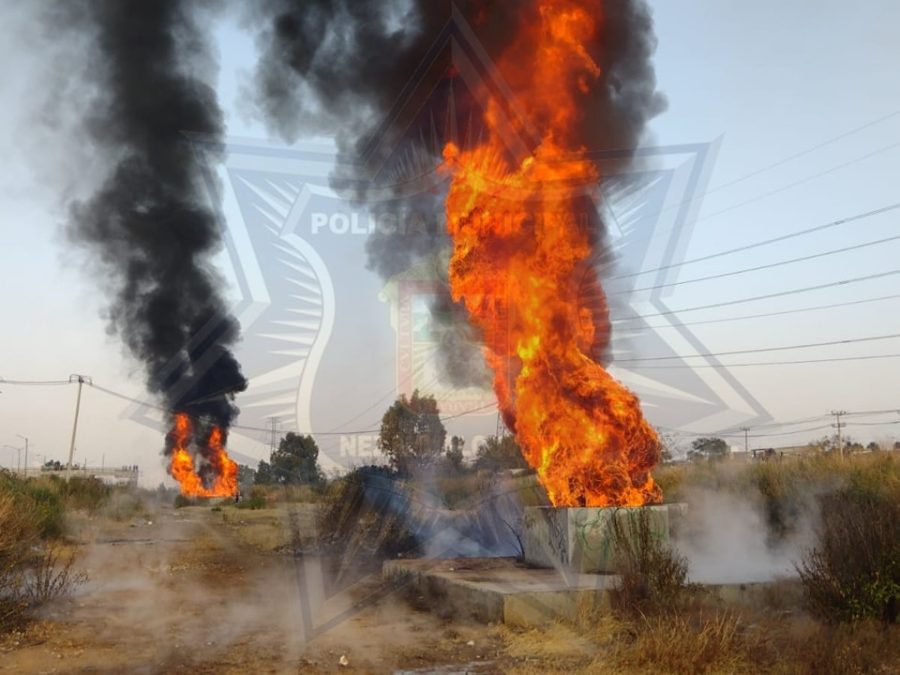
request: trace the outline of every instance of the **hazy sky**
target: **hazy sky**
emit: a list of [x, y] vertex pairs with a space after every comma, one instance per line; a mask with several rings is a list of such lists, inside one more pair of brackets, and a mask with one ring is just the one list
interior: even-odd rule
[[[669, 110], [651, 123], [651, 145], [701, 144], [713, 148], [706, 194], [696, 201], [696, 219], [684, 259], [692, 259], [900, 203], [895, 185], [900, 167], [900, 87], [894, 29], [900, 21], [900, 4], [886, 0], [865, 2], [851, 8], [846, 2], [788, 3], [768, 0], [747, 3], [693, 2], [653, 2], [659, 47], [655, 58], [659, 86], [669, 99]], [[91, 173], [90, 153], [41, 122], [66, 113], [37, 106], [47, 88], [62, 87], [60, 100], [83, 106], [85, 91], [67, 81], [60, 65], [47, 62], [40, 35], [30, 30], [27, 3], [1, 3], [0, 80], [3, 169], [0, 181], [0, 299], [4, 329], [0, 335], [0, 376], [9, 379], [65, 379], [72, 373], [85, 373], [106, 388], [143, 398], [142, 376], [107, 330], [101, 315], [106, 301], [83, 256], [70, 250], [60, 230], [67, 191]], [[394, 393], [397, 380], [397, 340], [384, 283], [364, 268], [363, 237], [338, 239], [307, 237], [331, 280], [335, 328], [316, 377], [309, 422], [314, 431], [373, 429]], [[821, 415], [835, 408], [857, 411], [898, 409], [898, 358], [735, 369], [731, 371], [745, 391], [778, 423]], [[899, 299], [829, 309], [689, 327], [705, 348], [715, 353], [900, 334]], [[667, 289], [665, 304], [674, 310], [791, 290], [900, 269], [900, 242], [895, 241], [761, 271]], [[129, 403], [92, 388], [85, 388], [75, 460], [99, 464], [140, 464], [146, 485], [164, 478], [160, 431], [135, 420]], [[19, 433], [30, 437], [35, 453], [65, 460], [72, 421], [75, 388], [0, 385], [0, 445], [20, 445]], [[898, 210], [791, 240], [680, 268], [680, 281], [861, 244], [898, 235]], [[229, 137], [260, 150], [269, 135], [246, 104], [243, 88], [256, 59], [252, 41], [231, 19], [217, 28], [220, 55], [219, 94], [227, 115]], [[716, 309], [677, 314], [685, 322], [782, 311], [900, 294], [900, 275]], [[889, 339], [808, 349], [721, 357], [724, 363], [829, 358], [900, 353], [900, 339]], [[233, 435], [232, 448], [245, 461], [256, 461], [267, 453], [265, 433], [250, 431]], [[895, 436], [897, 415], [854, 419], [885, 424], [848, 427], [848, 434], [865, 441]], [[238, 166], [222, 176], [235, 200], [224, 208], [231, 228], [245, 215]], [[468, 437], [493, 432], [497, 417], [489, 411], [447, 425]], [[800, 444], [827, 432], [767, 437], [756, 445]], [[339, 451], [340, 435], [324, 437], [338, 466], [354, 461]], [[681, 343], [677, 330], [658, 329], [677, 352]], [[15, 461], [15, 452], [0, 446], [0, 466]], [[232, 279], [228, 254], [222, 253], [223, 272]], [[246, 408], [240, 422], [263, 419]], [[715, 388], [715, 369], [707, 369], [702, 376]], [[327, 177], [324, 158], [313, 169]], [[688, 431], [709, 431], [717, 427], [691, 426]], [[767, 433], [803, 427], [770, 427]], [[646, 410], [652, 423], [660, 411]], [[326, 158], [328, 141], [319, 140]]]

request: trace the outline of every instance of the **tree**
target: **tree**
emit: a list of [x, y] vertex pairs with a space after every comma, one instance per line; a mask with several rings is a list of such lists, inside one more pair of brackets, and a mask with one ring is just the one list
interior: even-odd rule
[[688, 458], [693, 460], [704, 459], [717, 460], [722, 459], [728, 454], [729, 448], [726, 442], [720, 438], [710, 437], [703, 437], [693, 441], [691, 445], [691, 449], [688, 453]]
[[505, 469], [517, 469], [528, 468], [527, 462], [513, 436], [507, 435], [500, 438], [496, 436], [488, 436], [477, 450], [474, 468], [494, 471]]
[[270, 455], [271, 470], [275, 482], [295, 485], [299, 484], [312, 485], [322, 483], [324, 477], [317, 463], [319, 450], [313, 437], [309, 435], [301, 435], [291, 432], [282, 438], [277, 449]]
[[258, 465], [255, 475], [255, 484], [260, 485], [268, 485], [275, 482], [271, 464], [263, 460], [261, 460]]
[[464, 462], [463, 448], [465, 442], [463, 438], [454, 435], [451, 439], [450, 444], [445, 454], [445, 458], [447, 469], [451, 472], [460, 473], [463, 469], [463, 460]]
[[433, 396], [421, 396], [417, 389], [408, 400], [404, 394], [383, 415], [378, 442], [379, 450], [387, 457], [392, 468], [402, 475], [407, 475], [414, 469], [428, 464], [436, 460], [443, 451], [446, 435], [446, 431], [440, 418], [437, 403]]

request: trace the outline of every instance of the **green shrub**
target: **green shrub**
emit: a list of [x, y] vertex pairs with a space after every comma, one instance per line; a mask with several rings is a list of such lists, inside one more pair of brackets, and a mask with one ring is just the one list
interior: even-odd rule
[[47, 481], [18, 478], [6, 472], [2, 472], [0, 476], [0, 494], [8, 495], [15, 502], [16, 508], [29, 515], [39, 535], [44, 538], [61, 537], [64, 527], [64, 505], [55, 485]]
[[900, 502], [871, 495], [852, 488], [822, 498], [822, 522], [815, 547], [807, 554], [798, 567], [809, 608], [815, 614], [827, 621], [854, 621], [867, 618], [893, 623], [897, 620], [900, 609]]

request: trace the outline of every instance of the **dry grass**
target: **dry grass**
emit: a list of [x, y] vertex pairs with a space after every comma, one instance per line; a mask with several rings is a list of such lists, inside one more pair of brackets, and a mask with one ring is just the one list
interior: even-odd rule
[[900, 659], [900, 627], [867, 622], [831, 627], [809, 619], [695, 609], [627, 619], [606, 616], [581, 629], [560, 625], [528, 630], [502, 629], [504, 643], [502, 672], [518, 675], [548, 675], [554, 673], [593, 673], [598, 675], [660, 673], [675, 675], [762, 673], [781, 675], [838, 675], [862, 673], [895, 673]]
[[504, 643], [504, 657], [508, 664], [504, 672], [519, 675], [583, 672], [585, 668], [591, 664], [597, 651], [597, 645], [588, 634], [566, 625], [557, 623], [541, 629], [513, 629], [506, 627], [500, 627], [500, 635]]
[[597, 672], [658, 672], [678, 674], [685, 673], [742, 673], [761, 672], [771, 667], [774, 657], [769, 640], [763, 632], [747, 630], [737, 615], [729, 613], [717, 613], [710, 616], [694, 616], [683, 614], [665, 614], [644, 618], [620, 626], [616, 640], [609, 651], [594, 663]]
[[784, 667], [779, 672], [803, 675], [851, 675], [867, 673], [896, 673], [900, 664], [900, 628], [866, 621], [853, 624], [844, 624], [832, 627], [813, 624], [793, 637], [791, 646], [785, 649], [789, 668]]

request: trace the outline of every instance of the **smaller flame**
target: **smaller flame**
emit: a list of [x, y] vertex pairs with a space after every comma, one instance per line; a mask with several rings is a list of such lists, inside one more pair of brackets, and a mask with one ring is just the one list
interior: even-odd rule
[[214, 425], [204, 448], [199, 453], [206, 461], [208, 469], [203, 472], [211, 475], [212, 479], [205, 479], [195, 469], [194, 455], [190, 449], [192, 441], [192, 428], [188, 414], [176, 413], [173, 429], [170, 435], [173, 443], [169, 473], [179, 483], [181, 494], [190, 498], [228, 497], [234, 496], [238, 491], [237, 475], [239, 466], [228, 455], [223, 442], [223, 431]]

